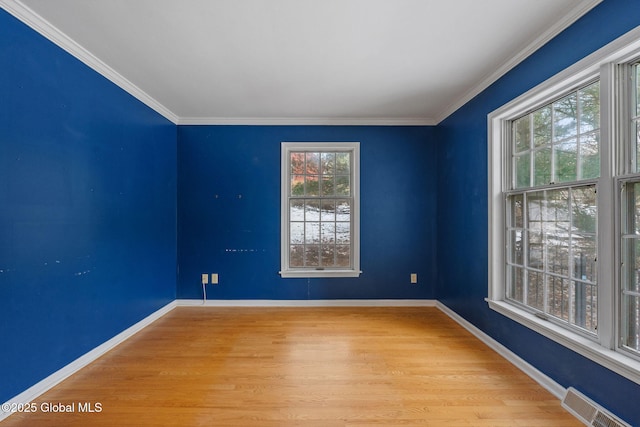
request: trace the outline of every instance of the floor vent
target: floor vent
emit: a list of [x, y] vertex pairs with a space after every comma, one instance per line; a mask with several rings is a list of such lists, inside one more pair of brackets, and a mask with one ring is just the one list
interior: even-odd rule
[[595, 427], [631, 427], [630, 425], [622, 421], [570, 386], [562, 402], [562, 406], [588, 426]]

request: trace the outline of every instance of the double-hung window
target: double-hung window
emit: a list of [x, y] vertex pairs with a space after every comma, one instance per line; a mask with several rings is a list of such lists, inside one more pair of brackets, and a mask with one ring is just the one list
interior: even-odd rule
[[640, 384], [640, 29], [636, 29], [493, 112], [488, 116], [489, 204], [489, 270], [488, 303], [491, 308]]
[[281, 238], [281, 277], [356, 277], [360, 275], [359, 264], [359, 143], [282, 143]]

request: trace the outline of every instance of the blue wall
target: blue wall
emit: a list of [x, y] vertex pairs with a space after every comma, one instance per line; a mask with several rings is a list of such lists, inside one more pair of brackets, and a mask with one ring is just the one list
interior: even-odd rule
[[[179, 278], [177, 292], [178, 298], [202, 298], [201, 273], [220, 273], [220, 284], [206, 288], [210, 299], [325, 299], [348, 298], [434, 298], [436, 266], [436, 147], [433, 127], [299, 126], [179, 126], [178, 133]], [[359, 141], [361, 146], [361, 277], [345, 279], [281, 279], [278, 273], [280, 266], [280, 144], [284, 141]], [[418, 273], [419, 285], [410, 285], [409, 274]]]
[[487, 296], [487, 255], [487, 114], [564, 69], [640, 24], [640, 2], [636, 0], [606, 0], [581, 19], [440, 124], [437, 129], [439, 169], [438, 180], [438, 227], [439, 231], [438, 254], [439, 264], [436, 295], [442, 302], [519, 355], [563, 386], [574, 386], [634, 425], [640, 425], [640, 409], [636, 401], [640, 395], [640, 386], [621, 377], [490, 310], [483, 298]]
[[176, 126], [171, 123], [0, 9], [0, 221], [0, 331], [3, 335], [0, 350], [0, 402], [6, 401], [171, 301], [175, 299], [176, 255]]

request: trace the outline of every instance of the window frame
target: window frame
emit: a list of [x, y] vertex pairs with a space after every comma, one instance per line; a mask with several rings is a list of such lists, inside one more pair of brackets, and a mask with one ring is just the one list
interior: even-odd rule
[[[283, 278], [324, 278], [359, 277], [361, 273], [360, 268], [360, 142], [281, 142], [281, 269], [279, 273]], [[289, 262], [290, 220], [290, 211], [289, 207], [291, 194], [290, 157], [290, 152], [351, 152], [351, 178], [350, 189], [352, 194], [350, 198], [352, 203], [351, 212], [350, 240], [352, 262], [350, 267], [344, 268], [335, 268], [315, 269], [307, 267], [292, 267]], [[342, 199], [346, 198], [336, 196], [335, 199]]]
[[[629, 154], [619, 150], [616, 143], [630, 131], [619, 121], [628, 96], [620, 92], [620, 68], [634, 59], [640, 58], [640, 26], [494, 111], [488, 115], [488, 262], [488, 295], [486, 300], [491, 309], [557, 342], [639, 384], [640, 380], [640, 361], [620, 346], [620, 303], [621, 269], [614, 266], [620, 265], [621, 245], [620, 180], [627, 178], [624, 174]], [[511, 165], [508, 148], [511, 143], [511, 121], [547, 104], [598, 77], [600, 81], [600, 177], [597, 181], [598, 232], [598, 329], [595, 338], [566, 328], [506, 300], [506, 237], [507, 203], [505, 193], [509, 188], [507, 168]]]

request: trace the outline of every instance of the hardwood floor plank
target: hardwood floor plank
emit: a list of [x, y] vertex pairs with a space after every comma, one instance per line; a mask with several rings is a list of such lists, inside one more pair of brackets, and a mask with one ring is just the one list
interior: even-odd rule
[[[74, 406], [73, 413], [43, 412], [15, 414], [0, 423], [0, 427], [30, 426], [228, 426], [417, 426], [581, 426], [579, 422], [563, 409], [557, 399], [437, 309], [424, 307], [254, 308], [179, 307], [33, 402], [40, 408], [51, 402]], [[79, 412], [80, 405], [99, 405], [101, 412]]]

